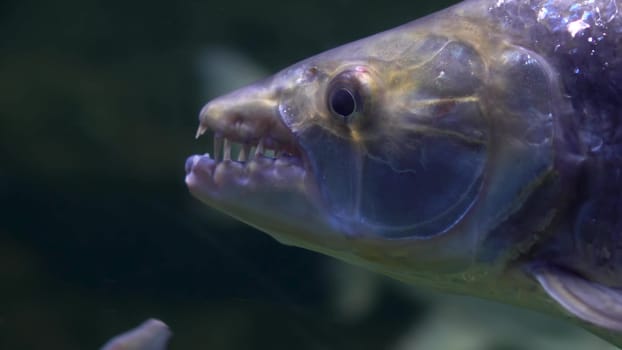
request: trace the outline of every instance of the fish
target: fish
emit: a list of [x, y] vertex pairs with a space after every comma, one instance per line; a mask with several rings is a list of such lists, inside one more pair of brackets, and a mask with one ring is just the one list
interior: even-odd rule
[[318, 252], [416, 286], [493, 300], [569, 319], [616, 345], [622, 346], [622, 22], [619, 0], [466, 0], [456, 5], [389, 30], [323, 52], [287, 67], [272, 76], [208, 101], [200, 111], [196, 138], [209, 133], [214, 142], [211, 153], [190, 156], [185, 163], [185, 181], [190, 193], [200, 201], [266, 233], [282, 243]]
[[108, 341], [99, 350], [166, 350], [168, 341], [172, 334], [167, 325], [159, 319], [148, 319], [135, 328], [114, 337]]

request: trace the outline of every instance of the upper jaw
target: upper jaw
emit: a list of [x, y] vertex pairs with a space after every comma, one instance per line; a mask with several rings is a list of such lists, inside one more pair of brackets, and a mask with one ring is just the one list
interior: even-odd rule
[[203, 107], [199, 116], [199, 127], [196, 134], [197, 138], [209, 131], [213, 132], [213, 145], [212, 154], [190, 156], [186, 163], [186, 182], [190, 190], [195, 196], [213, 206], [218, 206], [216, 199], [220, 200], [261, 187], [267, 189], [276, 187], [281, 188], [289, 187], [299, 189], [307, 187], [308, 178], [305, 154], [293, 134], [281, 120], [278, 105], [278, 97], [269, 83], [261, 82], [212, 100]]
[[[214, 150], [214, 158], [219, 158], [221, 147], [216, 143], [221, 142], [234, 142], [251, 147], [255, 147], [277, 151], [284, 151], [292, 154], [300, 152], [294, 136], [281, 120], [278, 108], [278, 97], [270, 88], [255, 84], [210, 101], [202, 109], [199, 116], [199, 127], [196, 135], [197, 139], [208, 130], [212, 130], [214, 134], [215, 145]], [[223, 154], [223, 160], [227, 160], [227, 154]]]

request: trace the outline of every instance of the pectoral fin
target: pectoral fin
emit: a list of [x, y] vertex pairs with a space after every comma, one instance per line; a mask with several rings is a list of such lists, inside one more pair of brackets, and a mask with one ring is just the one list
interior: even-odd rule
[[586, 279], [570, 272], [565, 271], [561, 269], [549, 266], [540, 266], [532, 270], [533, 275], [550, 297], [556, 301], [567, 311], [579, 318], [585, 321], [604, 328], [616, 331], [622, 331], [622, 290], [606, 286]]

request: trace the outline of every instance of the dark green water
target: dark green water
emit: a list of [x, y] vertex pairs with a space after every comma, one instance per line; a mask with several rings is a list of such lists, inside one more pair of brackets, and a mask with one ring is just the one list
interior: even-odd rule
[[[272, 72], [312, 54], [400, 24], [446, 6], [448, 2], [412, 2], [395, 3], [345, 0], [306, 2], [275, 1], [78, 1], [3, 1], [0, 6], [0, 349], [96, 349], [112, 336], [152, 316], [165, 320], [174, 331], [170, 349], [393, 349], [406, 332], [430, 318], [433, 302], [424, 297], [411, 297], [401, 288], [356, 271], [341, 271], [329, 259], [298, 249], [283, 247], [265, 235], [214, 212], [189, 196], [184, 184], [184, 160], [189, 154], [206, 152], [208, 143], [194, 140], [198, 110], [215, 92], [238, 82], [227, 80], [227, 70], [220, 71], [218, 61], [210, 66], [224, 81], [205, 81], [204, 57], [223, 48], [253, 62], [265, 72]], [[350, 282], [355, 288], [369, 289], [369, 301], [351, 315], [334, 306]], [[524, 349], [514, 341], [492, 341], [485, 349]]]

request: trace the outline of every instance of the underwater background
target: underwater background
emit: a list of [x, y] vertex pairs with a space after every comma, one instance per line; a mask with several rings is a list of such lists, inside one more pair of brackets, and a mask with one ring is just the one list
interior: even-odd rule
[[202, 205], [188, 194], [184, 181], [184, 161], [190, 154], [207, 152], [209, 140], [194, 140], [198, 112], [205, 101], [326, 49], [397, 26], [449, 5], [450, 1], [389, 2], [344, 0], [295, 2], [283, 0], [245, 1], [98, 1], [94, 0], [36, 1], [0, 1], [0, 349], [98, 349], [109, 338], [151, 317], [162, 319], [173, 329], [170, 350], [308, 349], [481, 350], [562, 349], [614, 349], [583, 330], [545, 316], [468, 298], [438, 295], [407, 286], [304, 250], [280, 245], [268, 236]]

